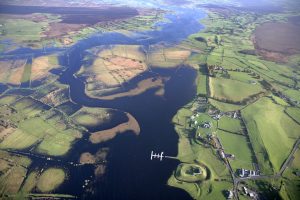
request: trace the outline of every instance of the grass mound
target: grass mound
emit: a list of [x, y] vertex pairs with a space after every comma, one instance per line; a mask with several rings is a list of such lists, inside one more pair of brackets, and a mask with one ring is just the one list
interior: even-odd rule
[[64, 181], [66, 177], [64, 170], [56, 168], [50, 168], [43, 172], [39, 178], [37, 185], [38, 190], [42, 192], [48, 192], [52, 191], [62, 184]]

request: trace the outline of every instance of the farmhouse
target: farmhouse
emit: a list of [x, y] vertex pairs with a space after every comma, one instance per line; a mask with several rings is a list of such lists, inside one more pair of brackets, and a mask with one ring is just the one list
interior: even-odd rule
[[202, 125], [203, 128], [211, 128], [212, 127], [212, 123], [210, 122], [204, 122]]
[[234, 159], [235, 157], [235, 155], [233, 154], [225, 154], [225, 157], [230, 159]]
[[218, 115], [213, 116], [213, 119], [218, 120], [223, 116], [220, 114], [216, 114]]
[[230, 190], [228, 190], [227, 193], [227, 199], [232, 199], [233, 197], [233, 192]]
[[219, 153], [221, 158], [224, 159], [225, 159], [225, 154], [223, 150], [220, 150]]
[[238, 169], [238, 172], [239, 176], [243, 178], [244, 177], [250, 177], [257, 176], [260, 174], [256, 171], [252, 170], [241, 169]]

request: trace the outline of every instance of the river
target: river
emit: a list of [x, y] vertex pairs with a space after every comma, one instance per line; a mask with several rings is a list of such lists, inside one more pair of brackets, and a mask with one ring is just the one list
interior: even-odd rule
[[[141, 34], [148, 37], [142, 39], [138, 37], [128, 37], [118, 33], [97, 34], [80, 41], [65, 51], [65, 55], [61, 57], [61, 62], [69, 68], [60, 75], [60, 82], [70, 85], [70, 94], [72, 101], [84, 106], [113, 108], [130, 113], [136, 118], [141, 128], [139, 137], [132, 134], [122, 134], [110, 141], [99, 145], [92, 145], [87, 140], [82, 140], [76, 143], [69, 154], [63, 160], [77, 161], [81, 153], [86, 151], [93, 152], [102, 147], [110, 147], [106, 175], [92, 184], [92, 192], [85, 192], [82, 188], [83, 181], [93, 175], [92, 166], [70, 167], [58, 162], [48, 163], [48, 165], [63, 166], [69, 173], [69, 179], [55, 192], [73, 194], [84, 199], [120, 199], [124, 200], [147, 199], [155, 200], [164, 199], [192, 199], [185, 191], [167, 186], [167, 180], [180, 161], [169, 159], [161, 161], [150, 161], [150, 155], [151, 149], [157, 152], [164, 151], [165, 155], [176, 156], [177, 152], [178, 137], [171, 122], [172, 118], [180, 108], [192, 100], [196, 93], [195, 81], [196, 71], [192, 68], [183, 66], [178, 69], [169, 69], [153, 68], [153, 72], [147, 72], [129, 83], [133, 85], [144, 77], [154, 77], [158, 74], [170, 77], [165, 86], [164, 99], [154, 94], [156, 89], [151, 89], [139, 95], [131, 97], [124, 97], [113, 100], [96, 100], [85, 95], [83, 83], [73, 76], [80, 68], [85, 50], [100, 45], [125, 44], [132, 44], [141, 45], [145, 47], [162, 42], [169, 45], [176, 44], [190, 35], [199, 31], [204, 27], [198, 21], [205, 16], [201, 9], [174, 8], [173, 13], [165, 15], [171, 22], [158, 24], [160, 30], [142, 32]], [[43, 50], [18, 49], [10, 54], [19, 55], [26, 53], [36, 56], [43, 54]], [[61, 51], [61, 49], [46, 49], [47, 53]], [[42, 160], [36, 159], [36, 165]]]

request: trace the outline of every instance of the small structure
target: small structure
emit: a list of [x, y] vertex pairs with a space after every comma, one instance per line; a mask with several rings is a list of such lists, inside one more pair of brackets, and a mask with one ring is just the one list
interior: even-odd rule
[[233, 154], [225, 154], [225, 157], [231, 159], [235, 159], [235, 155]]
[[213, 119], [218, 120], [223, 116], [220, 114], [216, 114], [218, 115], [213, 116]]
[[242, 187], [245, 194], [247, 195], [248, 193], [248, 189], [244, 186]]
[[259, 174], [259, 172], [253, 170], [239, 169], [238, 168], [238, 173], [240, 177], [244, 178], [245, 177], [249, 177], [258, 176]]
[[249, 193], [248, 193], [251, 198], [254, 198], [255, 196], [256, 195], [252, 192], [251, 192]]
[[223, 150], [220, 150], [219, 153], [221, 158], [224, 159], [225, 159], [225, 154]]
[[203, 128], [211, 128], [212, 127], [212, 123], [210, 122], [204, 122], [202, 125]]
[[200, 168], [194, 167], [192, 170], [192, 172], [193, 176], [200, 175], [202, 174], [202, 170], [201, 172]]
[[234, 112], [233, 117], [235, 119], [238, 117], [237, 112]]
[[228, 190], [227, 193], [227, 199], [232, 199], [233, 197], [233, 192], [230, 190]]

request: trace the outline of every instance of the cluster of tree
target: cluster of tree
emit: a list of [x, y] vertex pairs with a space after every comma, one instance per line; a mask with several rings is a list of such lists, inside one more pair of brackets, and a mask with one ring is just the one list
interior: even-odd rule
[[267, 92], [259, 92], [261, 93], [254, 94], [245, 98], [244, 99], [240, 101], [236, 101], [224, 98], [211, 97], [211, 98], [216, 100], [219, 101], [226, 103], [240, 105], [247, 105], [266, 95]]

